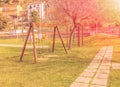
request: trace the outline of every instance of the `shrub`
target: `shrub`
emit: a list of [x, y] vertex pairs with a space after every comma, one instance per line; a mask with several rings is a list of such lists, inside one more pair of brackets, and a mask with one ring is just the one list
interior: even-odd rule
[[9, 25], [7, 19], [8, 21], [8, 19], [2, 16], [0, 16], [0, 30], [4, 30], [8, 28]]

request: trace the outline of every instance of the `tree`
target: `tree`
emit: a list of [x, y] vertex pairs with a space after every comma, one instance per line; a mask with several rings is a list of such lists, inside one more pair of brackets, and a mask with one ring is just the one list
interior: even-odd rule
[[40, 19], [39, 15], [37, 11], [34, 10], [31, 12], [30, 19], [32, 22], [39, 22], [40, 20]]
[[3, 5], [5, 2], [5, 0], [0, 0], [0, 5]]
[[8, 25], [9, 27], [8, 20], [8, 19], [2, 16], [0, 16], [0, 30], [4, 30], [7, 29]]
[[54, 6], [54, 13], [57, 14], [55, 17], [58, 16], [58, 18], [62, 20], [67, 18], [71, 22], [73, 26], [70, 37], [69, 44], [69, 49], [71, 48], [72, 44], [73, 35], [76, 27], [76, 23], [77, 24], [83, 20], [85, 18], [90, 17], [88, 16], [95, 14], [92, 12], [97, 11], [93, 9], [96, 9], [96, 2], [97, 4], [96, 0], [84, 0], [86, 1], [82, 0], [68, 0], [70, 1], [66, 0], [50, 0], [51, 2], [51, 3], [50, 5]]
[[10, 4], [14, 1], [12, 0], [4, 0], [5, 2], [6, 3]]

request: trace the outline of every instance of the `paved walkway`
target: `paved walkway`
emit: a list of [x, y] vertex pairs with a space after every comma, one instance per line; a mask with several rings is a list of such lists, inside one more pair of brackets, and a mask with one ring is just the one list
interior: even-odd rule
[[[10, 44], [0, 44], [0, 46], [5, 47], [20, 47], [20, 48], [24, 46], [22, 45]], [[36, 48], [49, 48], [49, 46], [36, 46]], [[33, 48], [33, 46], [26, 46], [26, 48]]]
[[112, 69], [120, 69], [120, 63], [112, 63]]
[[106, 47], [102, 47], [98, 53], [87, 68], [76, 80], [72, 83], [70, 87], [107, 87], [108, 78], [110, 70], [111, 61], [112, 57], [113, 46], [104, 46]]

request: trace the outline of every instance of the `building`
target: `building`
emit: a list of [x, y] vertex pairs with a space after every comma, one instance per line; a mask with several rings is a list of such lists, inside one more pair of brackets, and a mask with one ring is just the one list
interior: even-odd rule
[[20, 16], [21, 14], [22, 9], [23, 10], [21, 6], [22, 5], [15, 4], [12, 4], [8, 5], [4, 5], [0, 7], [0, 13], [5, 16]]
[[27, 8], [28, 12], [28, 20], [30, 20], [30, 16], [32, 11], [34, 10], [38, 12], [39, 18], [43, 20], [44, 18], [45, 20], [45, 3], [41, 3], [39, 4], [29, 4], [28, 6], [28, 10]]
[[7, 5], [0, 6], [0, 14], [1, 14], [6, 17], [10, 18], [10, 21], [8, 21], [11, 29], [17, 29], [19, 25], [19, 20], [23, 15], [24, 11], [23, 13], [23, 9], [21, 5], [17, 4], [5, 4]]

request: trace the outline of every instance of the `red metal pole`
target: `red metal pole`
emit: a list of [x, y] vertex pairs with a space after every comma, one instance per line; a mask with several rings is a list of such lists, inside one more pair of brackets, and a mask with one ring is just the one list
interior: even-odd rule
[[80, 48], [80, 27], [78, 27], [78, 45]]
[[53, 39], [52, 51], [54, 53], [55, 42], [56, 30], [56, 25], [54, 28]]
[[60, 33], [58, 27], [56, 25], [56, 28], [58, 32], [60, 38], [63, 46], [66, 53], [67, 55], [67, 51], [64, 43]]
[[24, 50], [25, 52], [27, 42], [29, 37], [32, 26], [31, 23], [26, 37], [24, 45], [22, 51], [20, 58], [20, 60], [21, 62], [24, 54]]
[[34, 57], [34, 61], [36, 64], [37, 60], [36, 62], [37, 58], [36, 49], [35, 41], [34, 28], [33, 24], [31, 22], [32, 27], [32, 31], [33, 41], [33, 47]]
[[69, 38], [69, 30], [67, 25], [66, 37], [66, 45], [68, 48]]
[[83, 26], [83, 24], [81, 30], [82, 28], [82, 47], [84, 43], [83, 44], [84, 35]]
[[119, 30], [118, 36], [120, 39], [120, 26], [118, 26]]

